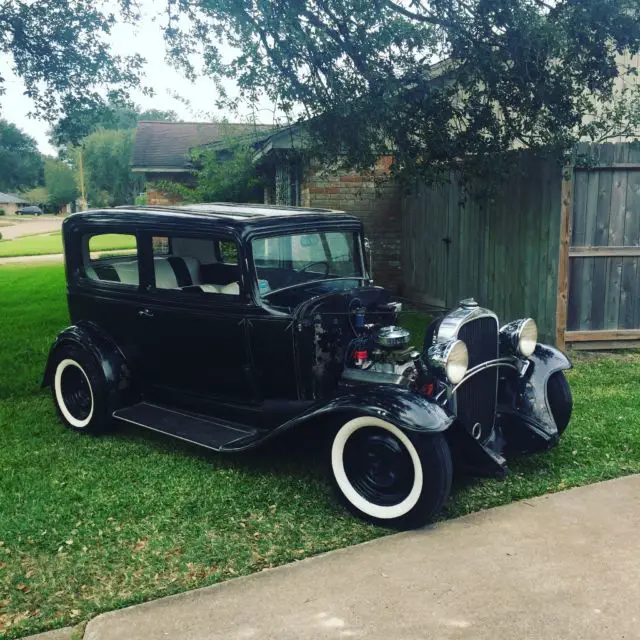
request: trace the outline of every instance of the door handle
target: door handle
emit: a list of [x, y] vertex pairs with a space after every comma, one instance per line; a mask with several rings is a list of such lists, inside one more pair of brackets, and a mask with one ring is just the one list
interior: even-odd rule
[[138, 310], [138, 316], [143, 317], [154, 317], [154, 313], [150, 310], [145, 308], [143, 309]]

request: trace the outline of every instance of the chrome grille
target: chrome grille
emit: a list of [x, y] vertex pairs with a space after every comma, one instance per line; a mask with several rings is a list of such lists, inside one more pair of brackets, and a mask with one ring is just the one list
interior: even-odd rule
[[[483, 441], [490, 437], [494, 423], [496, 407], [496, 394], [498, 379], [498, 369], [494, 367], [478, 373], [462, 384], [456, 392], [455, 402], [456, 414], [463, 425], [471, 432], [476, 423], [482, 425], [479, 440]], [[458, 338], [464, 341], [467, 347], [469, 355], [469, 368], [498, 357], [498, 325], [495, 317], [485, 316], [467, 322], [458, 330]]]

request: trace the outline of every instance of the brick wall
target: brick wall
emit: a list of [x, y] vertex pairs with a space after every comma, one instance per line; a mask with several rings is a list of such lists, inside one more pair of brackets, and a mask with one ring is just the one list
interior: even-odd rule
[[150, 206], [161, 206], [172, 205], [180, 202], [180, 198], [169, 195], [159, 190], [155, 189], [151, 187], [147, 187], [146, 191], [147, 199], [147, 204]]
[[323, 207], [342, 210], [357, 216], [363, 221], [366, 235], [372, 244], [373, 272], [374, 282], [400, 294], [402, 280], [400, 254], [402, 225], [400, 210], [400, 193], [398, 187], [388, 174], [391, 158], [384, 157], [378, 162], [375, 171], [368, 174], [356, 173], [334, 173], [312, 167], [306, 171], [301, 188], [301, 206], [306, 207]]
[[23, 204], [13, 203], [0, 203], [0, 210], [4, 210], [5, 215], [10, 215], [15, 214], [18, 208], [21, 208], [28, 205]]

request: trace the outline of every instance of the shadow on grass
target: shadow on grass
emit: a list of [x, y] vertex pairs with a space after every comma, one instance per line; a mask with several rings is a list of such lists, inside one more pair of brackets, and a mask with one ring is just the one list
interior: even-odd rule
[[110, 437], [124, 438], [145, 443], [156, 451], [172, 455], [180, 455], [201, 459], [212, 465], [214, 469], [231, 468], [257, 473], [287, 477], [298, 476], [312, 476], [319, 479], [328, 479], [328, 445], [326, 433], [319, 430], [294, 429], [268, 441], [254, 449], [242, 452], [219, 453], [146, 429], [124, 424], [118, 424]]

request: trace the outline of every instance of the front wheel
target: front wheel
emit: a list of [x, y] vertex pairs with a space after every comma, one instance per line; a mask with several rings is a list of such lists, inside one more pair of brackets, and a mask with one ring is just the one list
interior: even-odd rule
[[331, 445], [331, 466], [335, 487], [340, 498], [351, 512], [362, 518], [378, 525], [402, 529], [421, 527], [432, 521], [441, 509], [450, 492], [452, 477], [452, 461], [448, 444], [442, 434], [426, 434], [406, 432], [389, 422], [378, 418], [362, 416], [350, 420], [338, 428]]

